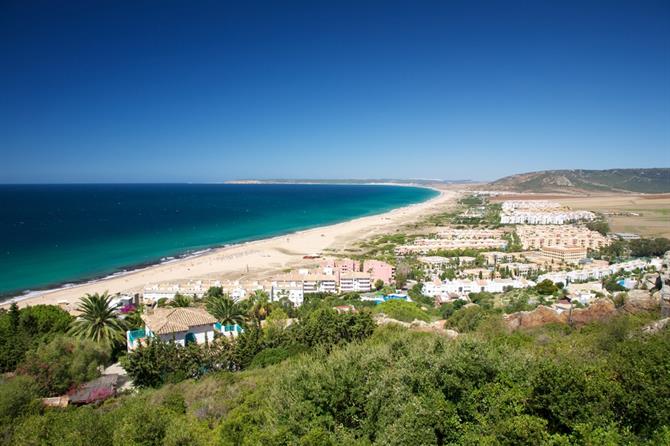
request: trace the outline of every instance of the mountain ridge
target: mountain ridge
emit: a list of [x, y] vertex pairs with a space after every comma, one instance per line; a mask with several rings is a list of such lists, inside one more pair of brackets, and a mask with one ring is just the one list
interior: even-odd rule
[[670, 193], [670, 168], [625, 168], [623, 169], [589, 170], [585, 169], [576, 169], [550, 170], [522, 173], [501, 178], [488, 184], [495, 189], [520, 192], [620, 192], [643, 193]]

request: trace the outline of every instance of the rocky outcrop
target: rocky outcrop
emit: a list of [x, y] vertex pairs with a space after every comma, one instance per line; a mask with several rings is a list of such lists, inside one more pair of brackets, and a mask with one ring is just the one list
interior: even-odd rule
[[660, 305], [660, 300], [658, 295], [652, 295], [649, 291], [643, 290], [630, 290], [627, 294], [623, 308], [623, 311], [630, 313], [636, 313], [653, 311], [658, 309]]
[[567, 313], [559, 313], [553, 309], [545, 306], [539, 306], [532, 311], [523, 311], [506, 315], [505, 318], [507, 325], [512, 331], [520, 328], [532, 328], [552, 323], [567, 323]]
[[670, 324], [670, 316], [669, 318], [665, 318], [647, 325], [647, 326], [643, 327], [642, 332], [649, 334], [654, 334], [662, 330], [669, 324]]
[[392, 324], [399, 325], [414, 331], [435, 333], [446, 336], [447, 338], [452, 339], [456, 338], [459, 334], [457, 331], [446, 328], [446, 320], [440, 320], [430, 323], [415, 319], [412, 323], [405, 322], [390, 318], [384, 315], [381, 315], [375, 318], [378, 325], [385, 325]]
[[505, 316], [505, 321], [509, 329], [514, 330], [522, 328], [532, 328], [541, 326], [552, 323], [569, 324], [576, 326], [581, 326], [596, 321], [600, 321], [608, 319], [614, 315], [617, 311], [613, 303], [608, 299], [598, 299], [586, 308], [578, 309], [573, 309], [572, 312], [567, 311], [559, 312], [551, 308], [544, 306], [539, 306], [535, 310], [513, 313]]
[[579, 326], [585, 325], [592, 322], [607, 320], [617, 313], [614, 303], [608, 299], [604, 298], [602, 299], [598, 299], [591, 303], [588, 307], [580, 309], [575, 309], [572, 311], [571, 320], [572, 325]]

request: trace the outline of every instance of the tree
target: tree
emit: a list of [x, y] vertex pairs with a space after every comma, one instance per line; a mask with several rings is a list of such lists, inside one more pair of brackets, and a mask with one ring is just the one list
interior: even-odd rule
[[535, 288], [538, 293], [542, 295], [550, 295], [557, 291], [558, 291], [559, 288], [550, 280], [546, 279], [541, 282], [537, 284]]
[[378, 291], [382, 289], [384, 285], [384, 283], [381, 279], [377, 279], [374, 283], [374, 289]]
[[261, 322], [266, 317], [269, 311], [269, 294], [262, 290], [257, 290], [249, 297], [248, 302], [249, 307], [248, 312], [248, 317], [259, 327]]
[[590, 230], [598, 232], [603, 235], [608, 235], [606, 234], [610, 232], [610, 228], [608, 222], [605, 220], [595, 220], [597, 221], [593, 221], [586, 223], [586, 227]]
[[170, 301], [170, 306], [178, 308], [179, 307], [190, 307], [192, 302], [190, 298], [187, 296], [177, 293], [171, 302]]
[[13, 371], [19, 363], [23, 361], [26, 352], [37, 347], [39, 344], [50, 341], [54, 337], [67, 331], [73, 319], [68, 313], [59, 307], [51, 305], [32, 305], [19, 310], [17, 305], [13, 305], [8, 312], [0, 312], [0, 372], [6, 372]]
[[243, 325], [245, 320], [245, 316], [243, 311], [237, 303], [228, 295], [224, 295], [216, 297], [209, 297], [205, 303], [207, 311], [211, 314], [223, 325]]
[[89, 339], [95, 342], [102, 344], [111, 349], [118, 344], [122, 344], [125, 340], [125, 325], [123, 321], [118, 318], [118, 312], [111, 304], [111, 298], [106, 291], [101, 296], [97, 293], [93, 294], [87, 294], [81, 300], [78, 309], [82, 314], [77, 318], [70, 329], [70, 333], [76, 337], [84, 339]]
[[35, 381], [42, 394], [48, 396], [60, 395], [72, 387], [95, 378], [99, 375], [98, 367], [107, 363], [110, 357], [110, 351], [99, 343], [84, 339], [80, 340], [61, 335], [50, 342], [28, 352], [24, 361], [17, 369], [19, 373], [31, 376]]

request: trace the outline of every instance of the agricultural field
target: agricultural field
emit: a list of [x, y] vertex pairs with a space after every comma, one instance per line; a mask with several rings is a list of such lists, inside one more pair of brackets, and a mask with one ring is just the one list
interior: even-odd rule
[[612, 232], [631, 232], [650, 237], [670, 237], [670, 194], [652, 194], [648, 195], [628, 194], [611, 195], [603, 195], [583, 197], [568, 197], [554, 198], [558, 202], [576, 209], [583, 209], [606, 214], [621, 214], [619, 215], [606, 215]]

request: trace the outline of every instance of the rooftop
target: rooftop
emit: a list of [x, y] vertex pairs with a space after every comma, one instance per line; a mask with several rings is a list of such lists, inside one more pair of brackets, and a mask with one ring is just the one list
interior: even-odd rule
[[157, 308], [150, 314], [143, 314], [142, 318], [148, 328], [155, 334], [166, 334], [187, 331], [192, 327], [204, 325], [213, 324], [217, 322], [215, 318], [205, 310], [201, 308], [188, 308]]

